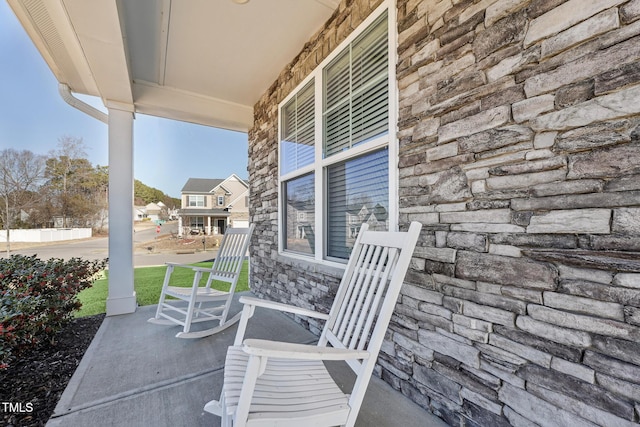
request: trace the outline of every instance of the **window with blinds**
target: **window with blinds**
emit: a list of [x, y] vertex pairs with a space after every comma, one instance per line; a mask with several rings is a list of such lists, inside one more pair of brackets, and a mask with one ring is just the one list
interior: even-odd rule
[[369, 223], [369, 230], [388, 230], [389, 192], [388, 150], [384, 149], [328, 167], [327, 172], [327, 257], [347, 259], [354, 245], [357, 233], [362, 223]]
[[365, 32], [353, 42], [325, 68], [323, 73], [324, 97], [323, 123], [324, 127], [324, 156], [328, 157], [356, 146], [388, 131], [389, 127], [388, 65], [389, 57], [388, 48], [387, 15], [384, 14]]
[[294, 171], [304, 166], [311, 165], [314, 161], [314, 154], [315, 132], [314, 126], [315, 120], [315, 108], [314, 83], [312, 79], [308, 84], [295, 95], [281, 110], [281, 134], [280, 153], [281, 157], [280, 170], [283, 175]]
[[[317, 261], [328, 260], [340, 261], [348, 258], [362, 223], [368, 223], [371, 230], [386, 230], [390, 228], [390, 138], [396, 125], [391, 122], [390, 63], [396, 56], [390, 52], [389, 27], [389, 11], [381, 7], [375, 18], [370, 19], [311, 74], [301, 87], [282, 102], [279, 111], [280, 139], [280, 248], [284, 251], [311, 257]], [[323, 144], [319, 149], [314, 148], [317, 140]], [[317, 218], [316, 213], [322, 213], [323, 218]]]

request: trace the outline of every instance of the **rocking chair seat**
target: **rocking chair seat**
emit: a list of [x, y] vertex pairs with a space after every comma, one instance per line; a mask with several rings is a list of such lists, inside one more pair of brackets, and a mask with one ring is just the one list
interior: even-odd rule
[[[287, 425], [287, 419], [292, 426], [300, 426], [303, 420], [305, 426], [314, 425], [314, 420], [339, 425], [344, 424], [350, 411], [348, 403], [349, 395], [342, 392], [328, 372], [321, 360], [299, 360], [268, 358], [265, 373], [258, 378], [251, 404], [248, 425], [271, 425], [276, 422], [280, 425]], [[233, 346], [228, 348], [224, 376], [224, 403], [229, 414], [235, 412], [238, 404], [249, 357], [242, 346]]]
[[[213, 289], [211, 288], [199, 287], [196, 296], [199, 298], [207, 298], [207, 300], [212, 301], [216, 300], [216, 297], [220, 297], [220, 299], [224, 299], [228, 298], [229, 293], [224, 291]], [[167, 295], [179, 298], [182, 297], [188, 297], [192, 294], [192, 289], [187, 287], [173, 286], [168, 286], [166, 293]]]

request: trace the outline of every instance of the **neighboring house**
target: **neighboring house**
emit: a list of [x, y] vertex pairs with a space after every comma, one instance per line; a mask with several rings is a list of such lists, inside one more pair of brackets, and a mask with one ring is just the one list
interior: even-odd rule
[[167, 207], [161, 202], [156, 203], [150, 203], [145, 206], [146, 218], [149, 218], [150, 221], [155, 222], [159, 221], [161, 218], [163, 210], [163, 206], [165, 208]]
[[146, 210], [145, 206], [134, 206], [133, 209], [133, 217], [134, 221], [142, 221], [146, 216]]
[[73, 217], [53, 216], [52, 219], [53, 224], [53, 228], [79, 228], [90, 227], [93, 225], [91, 220], [81, 220], [77, 218]]
[[314, 229], [315, 219], [314, 206], [312, 201], [306, 200], [293, 199], [288, 201], [286, 205], [287, 215], [283, 220], [283, 224], [287, 230], [287, 239], [283, 244], [289, 251], [309, 254], [315, 252], [315, 237], [312, 231]]
[[180, 208], [174, 208], [173, 209], [169, 208], [167, 211], [169, 220], [177, 220], [179, 217]]
[[[156, 203], [150, 203], [145, 206], [134, 206], [133, 211], [133, 215], [134, 221], [140, 221], [145, 220], [155, 222], [157, 222], [167, 218], [171, 219], [171, 216], [169, 210], [163, 202], [160, 201]], [[174, 210], [175, 218], [177, 215]]]
[[249, 214], [248, 209], [248, 184], [237, 175], [233, 174], [225, 179], [215, 179], [191, 178], [186, 182], [181, 191], [181, 206], [179, 218], [179, 234], [202, 233], [209, 235], [214, 234], [224, 234], [226, 227], [248, 227]]
[[[327, 312], [334, 297], [354, 235], [351, 206], [365, 200], [369, 211], [379, 203], [387, 214], [357, 218], [404, 231], [413, 220], [424, 226], [374, 372], [416, 403], [455, 426], [631, 426], [640, 421], [640, 101], [640, 0], [255, 0], [240, 6], [231, 1], [201, 2], [103, 2], [8, 0], [64, 91], [99, 96], [107, 103], [108, 118], [84, 108], [109, 125], [110, 170], [118, 170], [123, 179], [110, 181], [109, 195], [121, 203], [110, 203], [111, 235], [117, 236], [118, 246], [110, 254], [108, 316], [136, 310], [130, 232], [133, 177], [134, 116], [140, 113], [248, 132], [250, 220], [256, 226], [250, 248], [250, 288], [259, 297]], [[183, 211], [195, 227], [212, 229], [232, 214], [213, 203], [212, 191], [227, 191], [209, 183]], [[299, 320], [314, 332], [322, 329], [320, 320]]]
[[163, 220], [174, 220], [178, 219], [179, 213], [179, 208], [170, 208], [162, 202], [160, 201], [156, 204], [160, 207], [161, 211], [160, 219]]

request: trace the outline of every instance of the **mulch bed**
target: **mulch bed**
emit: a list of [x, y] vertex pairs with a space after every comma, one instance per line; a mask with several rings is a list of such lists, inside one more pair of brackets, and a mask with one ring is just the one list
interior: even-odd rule
[[58, 401], [96, 333], [104, 318], [105, 314], [75, 319], [57, 335], [55, 343], [44, 342], [37, 347], [25, 352], [7, 370], [0, 370], [0, 426], [44, 426], [52, 414]]

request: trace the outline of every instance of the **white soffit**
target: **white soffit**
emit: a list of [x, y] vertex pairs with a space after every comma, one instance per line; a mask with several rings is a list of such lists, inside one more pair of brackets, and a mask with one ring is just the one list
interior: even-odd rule
[[120, 21], [120, 15], [117, 3], [110, 1], [62, 0], [72, 25], [88, 63], [102, 99], [106, 103], [112, 102], [131, 106], [134, 102], [131, 85], [131, 77], [128, 64], [127, 55], [126, 39]]
[[106, 105], [134, 105], [137, 112], [212, 126], [245, 131], [252, 125], [254, 104], [275, 80], [283, 69], [302, 49], [307, 41], [321, 29], [339, 5], [339, 0], [253, 0], [241, 5], [229, 0], [7, 0], [60, 83], [66, 83], [73, 92], [101, 97]]
[[254, 0], [240, 6], [229, 0], [201, 0], [175, 1], [171, 1], [171, 11], [163, 82], [158, 83], [245, 105], [253, 105], [275, 80], [281, 71], [299, 52], [312, 35], [317, 32], [332, 13], [332, 9], [315, 0]]

